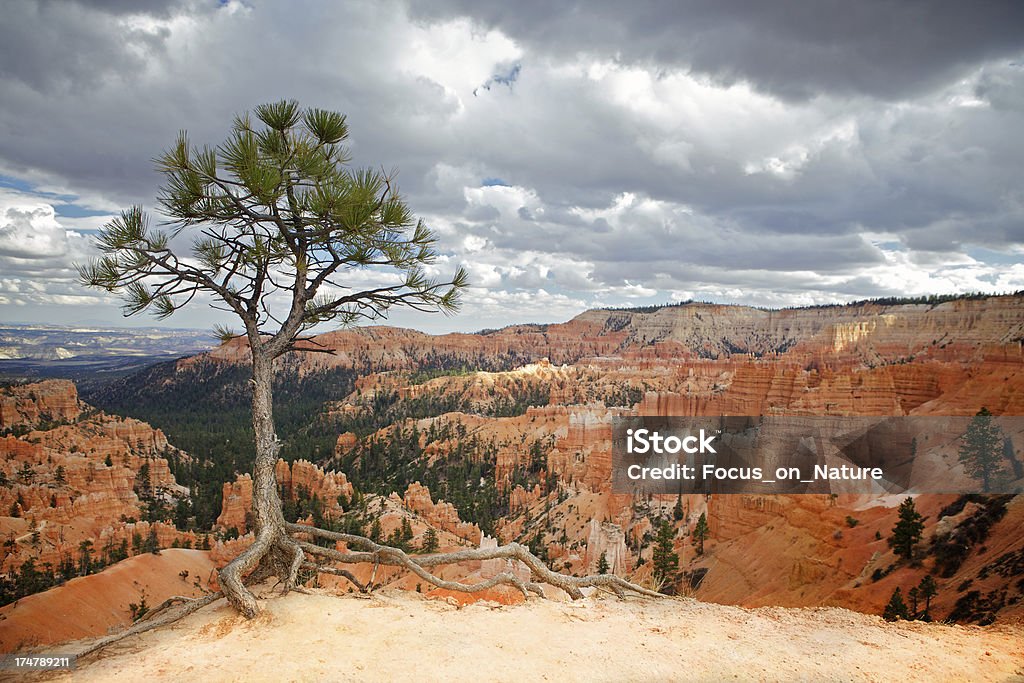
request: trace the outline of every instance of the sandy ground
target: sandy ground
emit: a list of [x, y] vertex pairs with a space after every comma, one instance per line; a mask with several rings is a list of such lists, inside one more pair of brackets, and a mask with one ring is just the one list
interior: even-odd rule
[[684, 600], [638, 600], [590, 599], [574, 603], [535, 600], [514, 607], [481, 601], [462, 608], [397, 590], [369, 597], [291, 594], [266, 600], [264, 615], [247, 623], [221, 601], [169, 627], [120, 642], [79, 665], [76, 672], [47, 677], [51, 680], [98, 681], [174, 680], [231, 681], [403, 680], [588, 681], [659, 680], [1024, 681], [1024, 631], [1019, 627], [978, 628], [917, 623], [888, 624], [879, 618], [834, 608], [788, 609], [774, 607], [751, 610]]

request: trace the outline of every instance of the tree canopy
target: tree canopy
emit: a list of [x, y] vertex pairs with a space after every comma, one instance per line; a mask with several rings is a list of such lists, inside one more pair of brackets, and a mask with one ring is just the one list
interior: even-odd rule
[[[237, 314], [251, 342], [267, 331], [267, 351], [275, 357], [295, 348], [301, 334], [326, 321], [341, 324], [382, 317], [394, 306], [453, 312], [468, 277], [460, 267], [449, 280], [439, 281], [428, 274], [437, 259], [434, 234], [415, 218], [394, 184], [394, 175], [370, 169], [352, 169], [347, 148], [348, 128], [344, 114], [313, 108], [302, 110], [294, 100], [256, 106], [255, 121], [248, 113], [235, 117], [229, 138], [220, 146], [194, 146], [183, 131], [174, 145], [157, 159], [157, 168], [166, 178], [157, 202], [167, 221], [156, 228], [140, 205], [129, 208], [101, 230], [96, 242], [103, 256], [79, 268], [81, 279], [88, 285], [122, 294], [126, 316], [149, 310], [159, 318], [166, 318], [203, 293], [212, 295], [215, 307]], [[390, 271], [384, 283], [357, 289], [346, 278], [354, 269], [383, 268]], [[224, 338], [231, 336], [225, 325], [218, 330]]]

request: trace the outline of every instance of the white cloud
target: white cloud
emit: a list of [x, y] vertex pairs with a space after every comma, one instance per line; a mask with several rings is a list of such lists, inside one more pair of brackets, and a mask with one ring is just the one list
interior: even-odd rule
[[55, 213], [52, 206], [40, 204], [15, 204], [0, 207], [0, 255], [31, 259], [59, 257], [65, 254], [68, 249], [66, 230], [55, 219]]

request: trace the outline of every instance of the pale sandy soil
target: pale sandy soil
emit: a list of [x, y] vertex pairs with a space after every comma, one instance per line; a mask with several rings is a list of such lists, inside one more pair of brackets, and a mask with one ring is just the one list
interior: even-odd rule
[[835, 608], [793, 609], [775, 608], [746, 609], [681, 600], [665, 601], [594, 599], [573, 603], [533, 600], [524, 605], [504, 607], [484, 601], [461, 608], [397, 590], [370, 597], [292, 594], [265, 600], [265, 613], [250, 623], [237, 616], [221, 601], [167, 628], [122, 641], [81, 664], [78, 670], [49, 680], [100, 681], [295, 681], [342, 680], [565, 681], [682, 680], [991, 681], [1024, 680], [1024, 631], [1019, 627], [978, 628], [916, 623], [887, 624], [882, 619]]

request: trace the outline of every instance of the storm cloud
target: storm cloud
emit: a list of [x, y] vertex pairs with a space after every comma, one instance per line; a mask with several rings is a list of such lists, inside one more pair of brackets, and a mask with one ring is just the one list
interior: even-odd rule
[[[61, 307], [75, 291], [70, 264], [88, 252], [86, 236], [118, 208], [134, 202], [152, 206], [160, 180], [150, 161], [185, 127], [196, 142], [222, 141], [233, 115], [266, 101], [288, 98], [348, 114], [355, 164], [398, 168], [401, 190], [440, 237], [439, 274], [465, 263], [474, 282], [461, 315], [448, 319], [398, 314], [392, 321], [431, 330], [484, 328], [513, 322], [562, 320], [590, 306], [662, 302], [686, 298], [776, 306], [827, 303], [882, 295], [1024, 290], [1024, 138], [1024, 7], [1020, 3], [866, 2], [715, 2], [561, 3], [421, 2], [292, 3], [199, 1], [132, 3], [128, 2], [12, 2], [0, 27], [0, 129], [0, 190], [6, 185], [0, 235], [0, 315], [20, 320], [41, 309], [56, 322], [79, 320], [85, 307]], [[88, 317], [114, 318], [117, 308], [90, 292]], [[215, 316], [195, 309], [171, 322], [207, 326]]]

